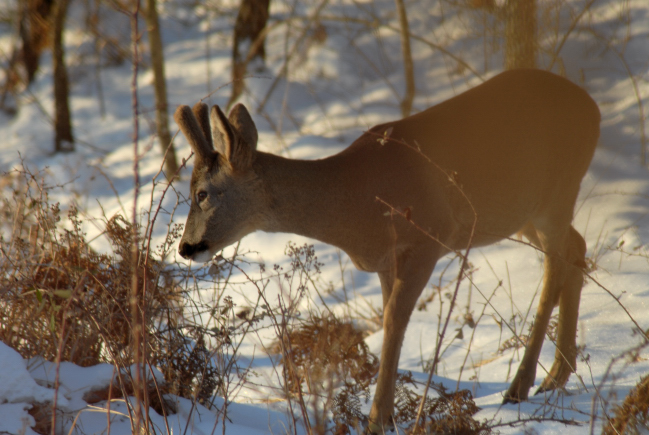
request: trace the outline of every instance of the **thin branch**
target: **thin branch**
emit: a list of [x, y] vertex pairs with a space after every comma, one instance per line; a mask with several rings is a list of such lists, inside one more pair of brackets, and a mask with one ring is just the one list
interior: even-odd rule
[[133, 9], [130, 14], [131, 23], [132, 55], [133, 59], [132, 68], [131, 97], [133, 116], [133, 177], [134, 187], [132, 217], [131, 225], [132, 235], [131, 260], [132, 270], [130, 304], [131, 309], [132, 325], [133, 354], [135, 370], [133, 382], [133, 387], [136, 400], [135, 406], [134, 419], [131, 424], [134, 432], [140, 433], [143, 419], [142, 410], [143, 401], [142, 392], [143, 388], [142, 371], [144, 367], [142, 359], [144, 355], [139, 352], [143, 349], [142, 335], [144, 331], [140, 323], [138, 314], [140, 310], [139, 304], [138, 267], [139, 260], [137, 227], [138, 221], [138, 203], [140, 183], [139, 174], [139, 114], [138, 91], [138, 76], [139, 54], [138, 46], [140, 37], [138, 25], [138, 18], [140, 7], [140, 0], [134, 0]]
[[594, 4], [595, 0], [590, 0], [584, 7], [582, 11], [575, 17], [571, 23], [570, 27], [563, 36], [563, 37], [557, 48], [553, 54], [553, 57], [547, 69], [551, 71], [563, 47], [571, 33], [574, 31], [577, 25], [583, 16], [590, 8]]

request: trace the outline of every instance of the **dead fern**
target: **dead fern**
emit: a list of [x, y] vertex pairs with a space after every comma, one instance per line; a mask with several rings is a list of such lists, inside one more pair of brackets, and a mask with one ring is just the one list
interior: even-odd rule
[[[316, 383], [320, 384], [334, 380], [337, 385], [352, 381], [363, 388], [368, 386], [378, 370], [378, 359], [369, 350], [364, 341], [363, 333], [356, 328], [349, 322], [344, 322], [330, 315], [323, 317], [314, 317], [288, 333], [288, 340], [290, 344], [290, 350], [287, 354], [291, 356], [290, 364], [297, 370], [298, 382], [290, 381], [290, 390], [295, 391], [302, 387], [302, 383], [307, 385], [308, 390], [313, 390]], [[282, 362], [286, 365], [286, 357], [283, 355]]]
[[614, 417], [609, 419], [607, 423], [604, 425], [602, 433], [605, 435], [622, 434], [633, 434], [646, 433], [649, 429], [649, 375], [643, 377], [625, 399], [623, 403], [619, 406], [614, 406]]
[[[473, 417], [480, 409], [475, 405], [470, 390], [460, 390], [453, 392], [448, 392], [442, 384], [432, 384], [440, 397], [435, 398], [426, 397], [422, 415], [423, 420], [416, 426], [412, 422], [408, 427], [408, 432], [412, 434], [430, 434], [434, 433], [475, 435], [492, 433], [486, 423], [477, 421]], [[395, 422], [405, 424], [416, 420], [422, 397], [410, 389], [409, 385], [414, 386], [415, 382], [411, 372], [398, 375], [396, 389]]]
[[369, 390], [357, 384], [353, 383], [344, 386], [334, 399], [332, 408], [333, 420], [335, 425], [334, 432], [337, 435], [351, 434], [351, 429], [355, 429], [357, 433], [361, 433], [360, 427], [365, 418], [361, 410], [362, 404], [360, 396], [364, 396], [365, 403], [369, 400]]

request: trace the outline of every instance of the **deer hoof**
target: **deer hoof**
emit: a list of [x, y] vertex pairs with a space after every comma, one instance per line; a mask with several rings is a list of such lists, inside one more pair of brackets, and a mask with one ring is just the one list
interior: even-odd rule
[[391, 418], [390, 421], [383, 424], [377, 423], [372, 421], [366, 420], [363, 422], [365, 427], [363, 433], [365, 435], [382, 435], [389, 432], [394, 432], [394, 424]]
[[527, 400], [527, 394], [520, 391], [512, 386], [505, 394], [501, 405], [511, 404], [515, 404], [523, 402]]

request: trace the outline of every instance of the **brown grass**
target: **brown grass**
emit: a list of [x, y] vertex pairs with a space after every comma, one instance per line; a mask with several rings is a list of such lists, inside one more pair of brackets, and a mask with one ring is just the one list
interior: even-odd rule
[[[220, 375], [211, 361], [211, 356], [202, 341], [203, 332], [180, 327], [181, 295], [174, 279], [175, 270], [156, 260], [138, 247], [137, 263], [132, 260], [133, 231], [129, 222], [118, 214], [105, 220], [104, 234], [112, 248], [112, 253], [97, 253], [88, 244], [79, 211], [72, 204], [65, 213], [59, 204], [49, 201], [50, 192], [55, 188], [44, 185], [42, 174], [34, 175], [23, 169], [2, 178], [3, 188], [0, 205], [0, 340], [15, 349], [25, 358], [40, 356], [49, 361], [69, 361], [81, 366], [90, 366], [104, 362], [126, 369], [134, 362], [132, 324], [134, 317], [142, 322], [146, 363], [161, 369], [167, 385], [147, 385], [146, 402], [163, 415], [173, 411], [160, 395], [169, 392], [207, 404], [219, 383]], [[128, 370], [121, 370], [125, 375], [104, 391], [94, 392], [91, 398], [104, 397], [119, 398], [131, 395], [136, 391]], [[42, 404], [33, 408], [38, 428], [43, 427], [44, 433], [51, 426], [52, 404]], [[141, 297], [137, 304], [138, 316], [132, 316], [130, 294], [134, 275]]]

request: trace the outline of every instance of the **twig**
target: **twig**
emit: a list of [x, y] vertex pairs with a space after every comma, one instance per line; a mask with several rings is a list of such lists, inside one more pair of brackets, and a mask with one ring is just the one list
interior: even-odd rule
[[[308, 31], [308, 26], [305, 26], [293, 45], [289, 53], [285, 56], [283, 64], [280, 70], [257, 109], [257, 113], [261, 113], [263, 110], [280, 79], [284, 78], [288, 72], [288, 64], [296, 52], [300, 44]], [[329, 0], [322, 0], [312, 15], [307, 22], [315, 22], [326, 5], [328, 4]]]
[[645, 340], [649, 343], [649, 337], [645, 331], [637, 322], [633, 317], [628, 310], [620, 301], [620, 297], [615, 296], [613, 293], [598, 281], [590, 274], [586, 272], [583, 273], [599, 287], [609, 294], [620, 306], [624, 311], [632, 322], [636, 327], [637, 332], [642, 335]]
[[61, 310], [61, 319], [60, 336], [55, 365], [54, 395], [52, 403], [51, 435], [56, 435], [56, 423], [57, 407], [60, 383], [60, 367], [65, 340], [66, 329], [65, 331], [66, 323], [67, 313], [73, 300], [80, 291], [84, 289], [87, 276], [85, 272], [71, 293], [66, 303], [65, 308]]
[[586, 423], [577, 421], [570, 419], [564, 419], [549, 417], [531, 417], [527, 418], [520, 418], [514, 421], [510, 422], [502, 422], [493, 424], [488, 428], [505, 427], [507, 426], [512, 427], [516, 427], [531, 422], [536, 422], [540, 423], [545, 422], [556, 422], [561, 423], [568, 426], [582, 426]]
[[461, 266], [459, 271], [456, 286], [451, 301], [446, 319], [436, 347], [432, 366], [429, 373], [427, 381], [418, 410], [413, 429], [413, 433], [418, 428], [420, 423], [426, 398], [431, 384], [433, 375], [436, 371], [436, 368], [439, 361], [439, 357], [441, 348], [441, 344], [445, 335], [457, 297], [464, 272], [466, 270], [468, 262], [468, 257], [472, 246], [477, 220], [477, 215], [473, 209], [475, 216], [465, 254], [462, 258]]
[[558, 47], [553, 54], [553, 57], [547, 69], [551, 71], [557, 59], [559, 54], [571, 33], [572, 33], [583, 16], [590, 8], [594, 4], [595, 0], [589, 0], [589, 2], [585, 5], [583, 9], [572, 21], [570, 27], [563, 36], [563, 37]]
[[138, 316], [140, 309], [139, 303], [138, 272], [139, 255], [138, 248], [138, 205], [140, 182], [139, 175], [139, 113], [138, 90], [138, 74], [139, 56], [138, 45], [140, 36], [138, 25], [138, 18], [140, 6], [140, 0], [134, 0], [133, 9], [130, 14], [131, 26], [132, 52], [133, 59], [132, 68], [131, 97], [133, 116], [133, 173], [134, 189], [131, 228], [132, 232], [131, 253], [132, 276], [130, 302], [132, 325], [133, 353], [135, 372], [133, 382], [134, 395], [136, 399], [134, 421], [131, 422], [134, 433], [139, 433], [142, 429], [142, 410], [143, 400], [141, 388], [145, 388], [142, 383], [143, 357], [143, 345], [142, 336], [144, 332]]

